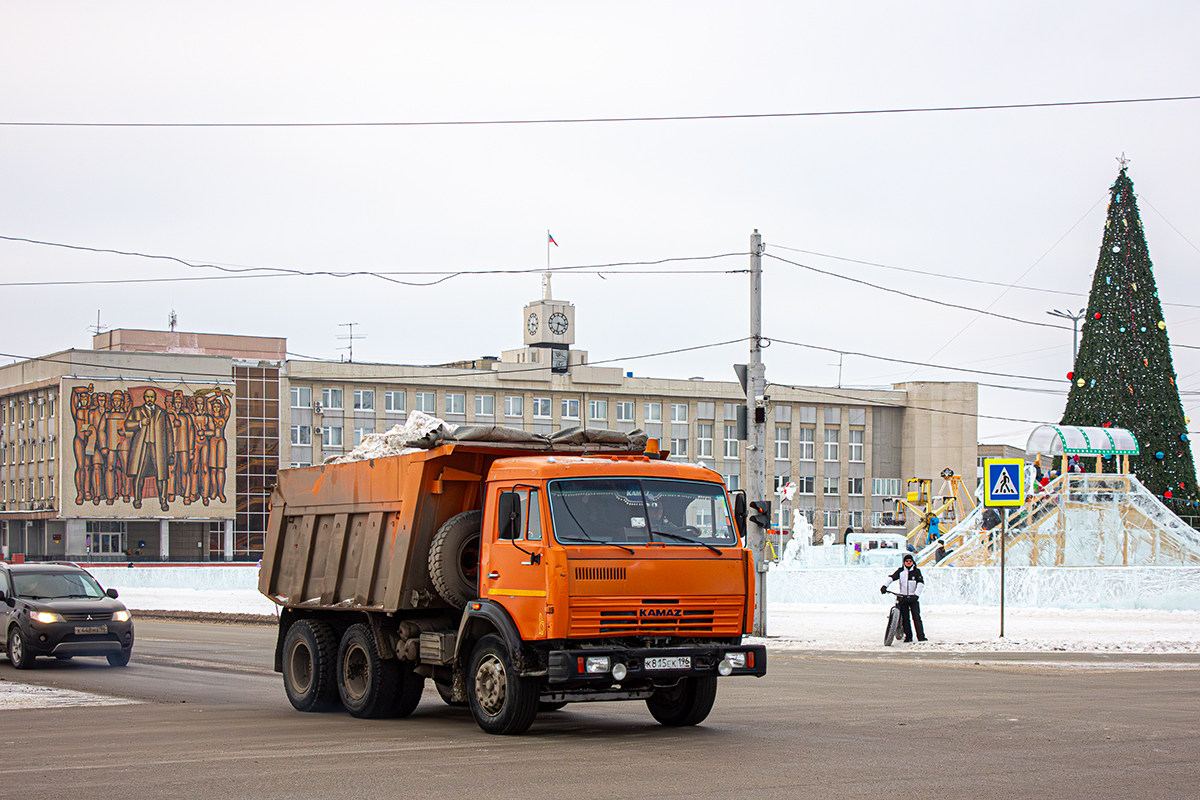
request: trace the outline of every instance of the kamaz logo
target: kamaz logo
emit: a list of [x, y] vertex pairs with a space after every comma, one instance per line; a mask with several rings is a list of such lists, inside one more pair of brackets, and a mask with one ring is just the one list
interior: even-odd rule
[[639, 608], [639, 617], [680, 617], [682, 612], [680, 608]]

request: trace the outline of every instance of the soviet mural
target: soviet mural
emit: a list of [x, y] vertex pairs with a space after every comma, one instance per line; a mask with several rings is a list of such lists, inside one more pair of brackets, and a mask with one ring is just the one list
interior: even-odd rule
[[[144, 506], [151, 515], [220, 517], [231, 508], [232, 485], [226, 474], [232, 456], [231, 435], [232, 395], [227, 389], [215, 386], [172, 390], [156, 386], [106, 382], [62, 387], [63, 397], [68, 400], [70, 416], [63, 415], [63, 474], [60, 478], [66, 501], [64, 515], [71, 515], [72, 489], [74, 506], [91, 506], [78, 512], [80, 516], [124, 516]], [[223, 506], [227, 509], [184, 509], [195, 504]]]

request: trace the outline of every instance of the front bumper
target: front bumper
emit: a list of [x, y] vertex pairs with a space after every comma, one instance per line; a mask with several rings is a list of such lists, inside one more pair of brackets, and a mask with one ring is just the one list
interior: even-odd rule
[[[663, 686], [674, 685], [681, 678], [697, 676], [718, 676], [718, 666], [727, 653], [746, 653], [746, 667], [733, 669], [729, 676], [763, 676], [766, 672], [766, 647], [761, 645], [738, 645], [670, 648], [593, 648], [550, 651], [549, 656], [547, 681], [552, 684], [600, 688], [614, 683], [611, 667], [619, 663], [625, 666], [626, 675], [620, 682], [624, 686], [647, 685]], [[646, 669], [647, 659], [690, 657], [690, 667], [681, 669]], [[601, 673], [586, 673], [586, 659], [607, 656], [611, 662], [609, 671]], [[585, 669], [580, 668], [581, 659]]]
[[[132, 647], [134, 639], [133, 623], [109, 621], [94, 624], [67, 622], [44, 623], [30, 622], [26, 635], [26, 647], [34, 655], [72, 656], [102, 656], [118, 654], [124, 649]], [[105, 633], [76, 633], [77, 627], [100, 627], [106, 628]]]

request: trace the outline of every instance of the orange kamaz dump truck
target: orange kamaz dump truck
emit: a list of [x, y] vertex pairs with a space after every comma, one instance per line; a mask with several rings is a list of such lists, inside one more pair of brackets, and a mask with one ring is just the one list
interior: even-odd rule
[[259, 589], [281, 607], [275, 663], [293, 707], [308, 712], [343, 705], [354, 717], [408, 716], [418, 704], [428, 679], [447, 704], [467, 704], [483, 731], [516, 735], [528, 729], [538, 713], [585, 701], [642, 700], [662, 725], [694, 725], [705, 719], [714, 704], [719, 676], [764, 676], [766, 648], [741, 643], [754, 618], [754, 562], [744, 542], [744, 496], [733, 506], [719, 476], [704, 467], [664, 460], [645, 436], [583, 430], [565, 442], [524, 434], [529, 441], [438, 441], [425, 450], [378, 459], [280, 471], [273, 497]]

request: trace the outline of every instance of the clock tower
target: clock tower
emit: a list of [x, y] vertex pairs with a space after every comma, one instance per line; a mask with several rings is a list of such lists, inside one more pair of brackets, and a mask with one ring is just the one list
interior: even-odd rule
[[543, 275], [542, 298], [524, 305], [521, 318], [524, 349], [502, 352], [502, 362], [517, 364], [540, 364], [550, 368], [549, 373], [567, 374], [571, 366], [586, 365], [587, 352], [570, 349], [575, 342], [575, 306], [568, 301], [552, 299], [550, 288], [550, 274]]

